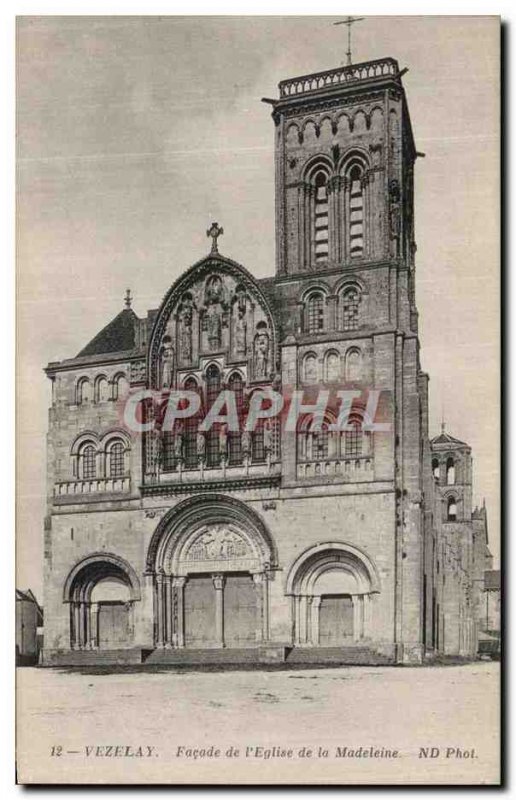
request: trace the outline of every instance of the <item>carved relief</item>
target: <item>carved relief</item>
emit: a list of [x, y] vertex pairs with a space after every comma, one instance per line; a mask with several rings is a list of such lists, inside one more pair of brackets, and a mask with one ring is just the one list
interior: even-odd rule
[[218, 561], [253, 557], [254, 553], [244, 537], [223, 525], [217, 525], [204, 532], [195, 539], [189, 547], [185, 555], [185, 561]]
[[[194, 271], [182, 287], [172, 291], [167, 299], [154, 328], [149, 354], [150, 388], [171, 388], [177, 384], [179, 371], [186, 369], [202, 372], [201, 358], [217, 353], [223, 355], [228, 362], [242, 362], [249, 359], [249, 377], [264, 379], [269, 377], [274, 363], [274, 333], [266, 300], [244, 271], [240, 271], [237, 266], [210, 259], [200, 265], [198, 271]], [[142, 379], [146, 378], [146, 366], [144, 362]], [[195, 378], [202, 383], [202, 375]]]

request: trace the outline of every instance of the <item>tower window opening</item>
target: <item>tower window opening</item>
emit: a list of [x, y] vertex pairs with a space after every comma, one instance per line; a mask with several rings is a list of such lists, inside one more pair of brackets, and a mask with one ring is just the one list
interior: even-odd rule
[[343, 295], [342, 302], [342, 316], [343, 330], [355, 330], [358, 328], [359, 316], [359, 295], [358, 291], [354, 289], [350, 289]]
[[350, 185], [349, 214], [349, 225], [350, 251], [351, 257], [362, 257], [364, 249], [364, 203], [362, 181], [362, 170], [357, 164], [351, 168], [349, 175]]
[[448, 501], [447, 508], [447, 521], [457, 521], [457, 506], [456, 501], [454, 497], [450, 497]]
[[323, 172], [318, 172], [315, 179], [315, 258], [317, 262], [328, 260], [328, 206], [327, 183], [327, 175]]
[[309, 333], [316, 333], [324, 329], [324, 303], [323, 296], [319, 291], [310, 296], [307, 307], [307, 327]]
[[454, 485], [456, 481], [455, 474], [455, 464], [453, 458], [449, 457], [447, 461], [446, 466], [446, 481], [447, 485]]
[[438, 459], [433, 459], [432, 462], [432, 470], [433, 476], [435, 480], [439, 480], [440, 476], [440, 467]]

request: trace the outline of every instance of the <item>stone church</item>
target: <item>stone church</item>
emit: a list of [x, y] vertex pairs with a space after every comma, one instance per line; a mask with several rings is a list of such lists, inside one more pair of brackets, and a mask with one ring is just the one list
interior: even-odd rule
[[[278, 98], [264, 101], [271, 105], [275, 147], [276, 266], [274, 276], [260, 280], [223, 253], [223, 231], [215, 222], [208, 231], [207, 254], [183, 272], [157, 308], [138, 318], [128, 296], [123, 310], [74, 357], [47, 365], [46, 373], [53, 385], [48, 438], [48, 511], [45, 521], [44, 664], [258, 662], [418, 663], [441, 654], [472, 656], [476, 654], [481, 578], [489, 555], [485, 506], [472, 512], [472, 463], [470, 447], [445, 431], [430, 441], [428, 430], [428, 376], [422, 371], [415, 295], [414, 170], [417, 154], [400, 68], [392, 57], [281, 81]], [[218, 423], [204, 433], [199, 422], [223, 389], [233, 392], [239, 417], [243, 420], [256, 393], [273, 390], [285, 397], [300, 389], [312, 403], [316, 389], [355, 391], [345, 431], [337, 429], [331, 406], [318, 427], [310, 410], [300, 416], [294, 433], [286, 431], [280, 418], [260, 422], [252, 432]], [[167, 430], [152, 404], [142, 402], [142, 432], [130, 429], [124, 413], [129, 399], [142, 389], [166, 397], [180, 388], [199, 396], [199, 410]], [[364, 396], [372, 388], [380, 394], [378, 431], [365, 424]]]

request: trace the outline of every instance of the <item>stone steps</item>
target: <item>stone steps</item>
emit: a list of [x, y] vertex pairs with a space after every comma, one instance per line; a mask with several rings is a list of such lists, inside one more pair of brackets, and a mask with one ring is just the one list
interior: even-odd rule
[[240, 664], [283, 663], [287, 656], [288, 648], [281, 646], [272, 646], [268, 647], [195, 649], [194, 648], [174, 649], [159, 648], [152, 651], [145, 659], [145, 664], [182, 664], [186, 665], [221, 664], [229, 664], [236, 665]]
[[100, 665], [133, 664], [142, 664], [145, 651], [140, 648], [132, 648], [130, 649], [94, 650], [73, 650], [46, 654], [44, 658], [44, 665], [49, 666], [67, 666]]
[[288, 664], [332, 664], [375, 665], [384, 665], [394, 663], [394, 659], [379, 653], [367, 646], [359, 645], [352, 646], [334, 647], [312, 647], [308, 648], [298, 647], [292, 649], [289, 654], [287, 661]]
[[147, 665], [234, 665], [283, 664], [287, 666], [314, 666], [326, 664], [375, 665], [383, 665], [395, 663], [393, 659], [378, 653], [372, 648], [362, 645], [355, 645], [339, 647], [292, 647], [272, 644], [267, 646], [245, 648], [201, 649], [190, 648], [178, 649], [159, 648], [146, 650], [139, 648], [124, 650], [100, 650], [68, 651], [46, 654], [44, 662], [46, 666], [89, 666], [142, 664]]

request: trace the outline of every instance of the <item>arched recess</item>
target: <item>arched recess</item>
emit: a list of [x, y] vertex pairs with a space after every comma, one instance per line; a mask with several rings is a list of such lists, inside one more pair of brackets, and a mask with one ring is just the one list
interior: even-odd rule
[[321, 153], [308, 160], [304, 167], [298, 189], [298, 207], [300, 236], [299, 241], [299, 253], [301, 262], [306, 266], [326, 263], [334, 258], [333, 246], [334, 234], [334, 214], [332, 196], [332, 181], [334, 169], [331, 159]]
[[261, 518], [242, 502], [222, 495], [205, 495], [185, 500], [173, 509], [160, 521], [151, 540], [147, 556], [147, 571], [154, 575], [154, 618], [155, 642], [158, 647], [244, 647], [253, 646], [268, 639], [268, 584], [277, 561], [277, 552], [271, 536]]
[[365, 552], [353, 545], [343, 542], [325, 542], [312, 547], [302, 553], [292, 565], [287, 576], [285, 594], [292, 596], [292, 627], [294, 644], [304, 646], [342, 646], [363, 640], [371, 637], [373, 606], [373, 596], [380, 592], [380, 578], [375, 564]]
[[140, 585], [136, 572], [129, 563], [115, 554], [102, 552], [90, 555], [76, 564], [68, 575], [63, 588], [63, 601], [70, 605], [70, 644], [72, 649], [118, 649], [130, 647], [134, 644], [134, 631], [133, 604], [141, 599]]

